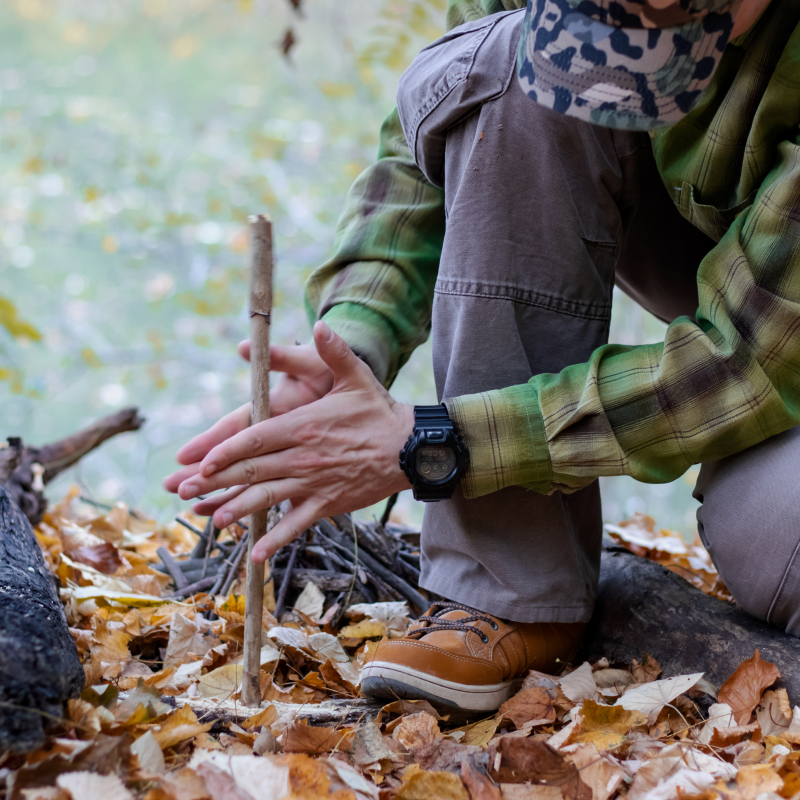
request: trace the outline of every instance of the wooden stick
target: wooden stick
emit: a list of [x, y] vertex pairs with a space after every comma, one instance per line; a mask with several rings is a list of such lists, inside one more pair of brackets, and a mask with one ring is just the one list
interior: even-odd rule
[[[269, 419], [270, 319], [272, 307], [272, 287], [273, 255], [271, 222], [263, 215], [250, 217], [251, 257], [250, 288], [252, 412], [252, 425]], [[252, 514], [249, 532], [246, 589], [242, 698], [245, 705], [255, 707], [261, 705], [260, 676], [260, 656], [262, 636], [264, 565], [254, 563], [250, 557], [254, 546], [267, 531], [268, 508]]]

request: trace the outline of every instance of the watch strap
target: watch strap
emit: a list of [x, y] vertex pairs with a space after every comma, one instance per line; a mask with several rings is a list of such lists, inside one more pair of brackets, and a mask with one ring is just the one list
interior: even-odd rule
[[424, 430], [443, 428], [452, 430], [454, 427], [447, 408], [443, 403], [435, 406], [414, 406], [415, 429]]

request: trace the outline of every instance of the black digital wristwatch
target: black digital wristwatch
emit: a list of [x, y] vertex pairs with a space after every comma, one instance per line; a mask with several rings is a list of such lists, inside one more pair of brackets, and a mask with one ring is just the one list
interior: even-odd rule
[[445, 404], [434, 406], [414, 406], [415, 423], [413, 431], [400, 455], [400, 466], [412, 485], [414, 498], [427, 503], [451, 498], [456, 487], [469, 465], [469, 453], [455, 429]]

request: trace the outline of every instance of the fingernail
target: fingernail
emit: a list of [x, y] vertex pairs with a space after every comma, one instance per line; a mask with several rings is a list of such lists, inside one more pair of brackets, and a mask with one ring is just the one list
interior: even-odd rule
[[199, 493], [199, 489], [197, 485], [189, 484], [182, 488], [184, 492], [188, 497], [196, 497]]
[[334, 336], [334, 333], [326, 323], [320, 320], [320, 323], [322, 334], [321, 338], [323, 342], [331, 342]]
[[225, 512], [222, 516], [223, 526], [226, 527], [233, 522], [233, 514], [229, 512]]
[[205, 476], [208, 476], [214, 473], [217, 469], [217, 465], [215, 463], [211, 463], [203, 466], [202, 471]]

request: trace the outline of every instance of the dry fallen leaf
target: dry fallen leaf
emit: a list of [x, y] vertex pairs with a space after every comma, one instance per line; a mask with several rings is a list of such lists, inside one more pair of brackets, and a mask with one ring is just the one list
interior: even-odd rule
[[309, 725], [306, 720], [296, 720], [285, 730], [282, 748], [283, 752], [290, 753], [301, 753], [314, 755], [334, 751], [350, 751], [353, 737], [353, 730]]
[[607, 800], [615, 793], [622, 783], [624, 776], [622, 769], [599, 754], [598, 749], [592, 744], [582, 744], [573, 752], [566, 756], [567, 760], [574, 764], [579, 771], [582, 781], [588, 786], [592, 793], [592, 800]]
[[598, 695], [597, 688], [591, 666], [588, 662], [584, 662], [581, 666], [558, 681], [560, 687], [566, 697], [571, 701], [578, 704], [587, 699], [598, 700]]
[[393, 736], [409, 751], [432, 742], [442, 736], [437, 720], [429, 713], [424, 711], [404, 717], [394, 731]]
[[168, 718], [158, 729], [153, 731], [153, 735], [156, 741], [163, 750], [173, 746], [184, 740], [203, 734], [212, 728], [214, 724], [213, 720], [206, 723], [200, 723], [190, 706], [186, 705]]
[[546, 720], [552, 723], [556, 718], [556, 712], [554, 704], [555, 698], [555, 691], [535, 687], [528, 689], [524, 689], [512, 697], [501, 706], [497, 717], [509, 719], [516, 728], [520, 728], [527, 722], [534, 720]]
[[569, 739], [570, 744], [578, 744], [585, 743], [593, 745], [599, 751], [609, 750], [617, 747], [626, 741], [628, 734], [632, 728], [645, 725], [647, 720], [644, 714], [637, 710], [629, 710], [618, 705], [614, 706], [604, 706], [587, 699], [583, 705], [579, 725], [576, 732]]
[[420, 771], [415, 774], [403, 785], [395, 796], [395, 800], [470, 800], [469, 794], [460, 778], [451, 772], [432, 772]]
[[753, 711], [760, 701], [764, 690], [780, 678], [780, 672], [775, 665], [762, 659], [759, 651], [756, 649], [753, 656], [742, 663], [720, 688], [718, 698], [718, 702], [728, 704], [732, 709], [735, 721], [739, 724], [745, 724], [749, 721]]
[[687, 691], [702, 678], [703, 673], [697, 673], [652, 682], [629, 689], [617, 703], [626, 709], [639, 711], [646, 715], [648, 724], [653, 724], [663, 707], [670, 703], [677, 697]]
[[565, 800], [592, 800], [591, 790], [582, 780], [578, 769], [561, 755], [539, 739], [522, 738], [501, 738], [497, 744], [494, 755], [490, 749], [490, 775], [497, 783], [526, 783], [530, 781], [560, 788]]
[[69, 772], [56, 778], [56, 783], [58, 787], [69, 792], [74, 800], [134, 800], [134, 796], [125, 786], [117, 775], [99, 775], [92, 772]]
[[631, 664], [631, 672], [636, 683], [645, 683], [654, 681], [658, 678], [662, 671], [660, 664], [650, 654], [644, 654], [641, 663], [634, 659]]

